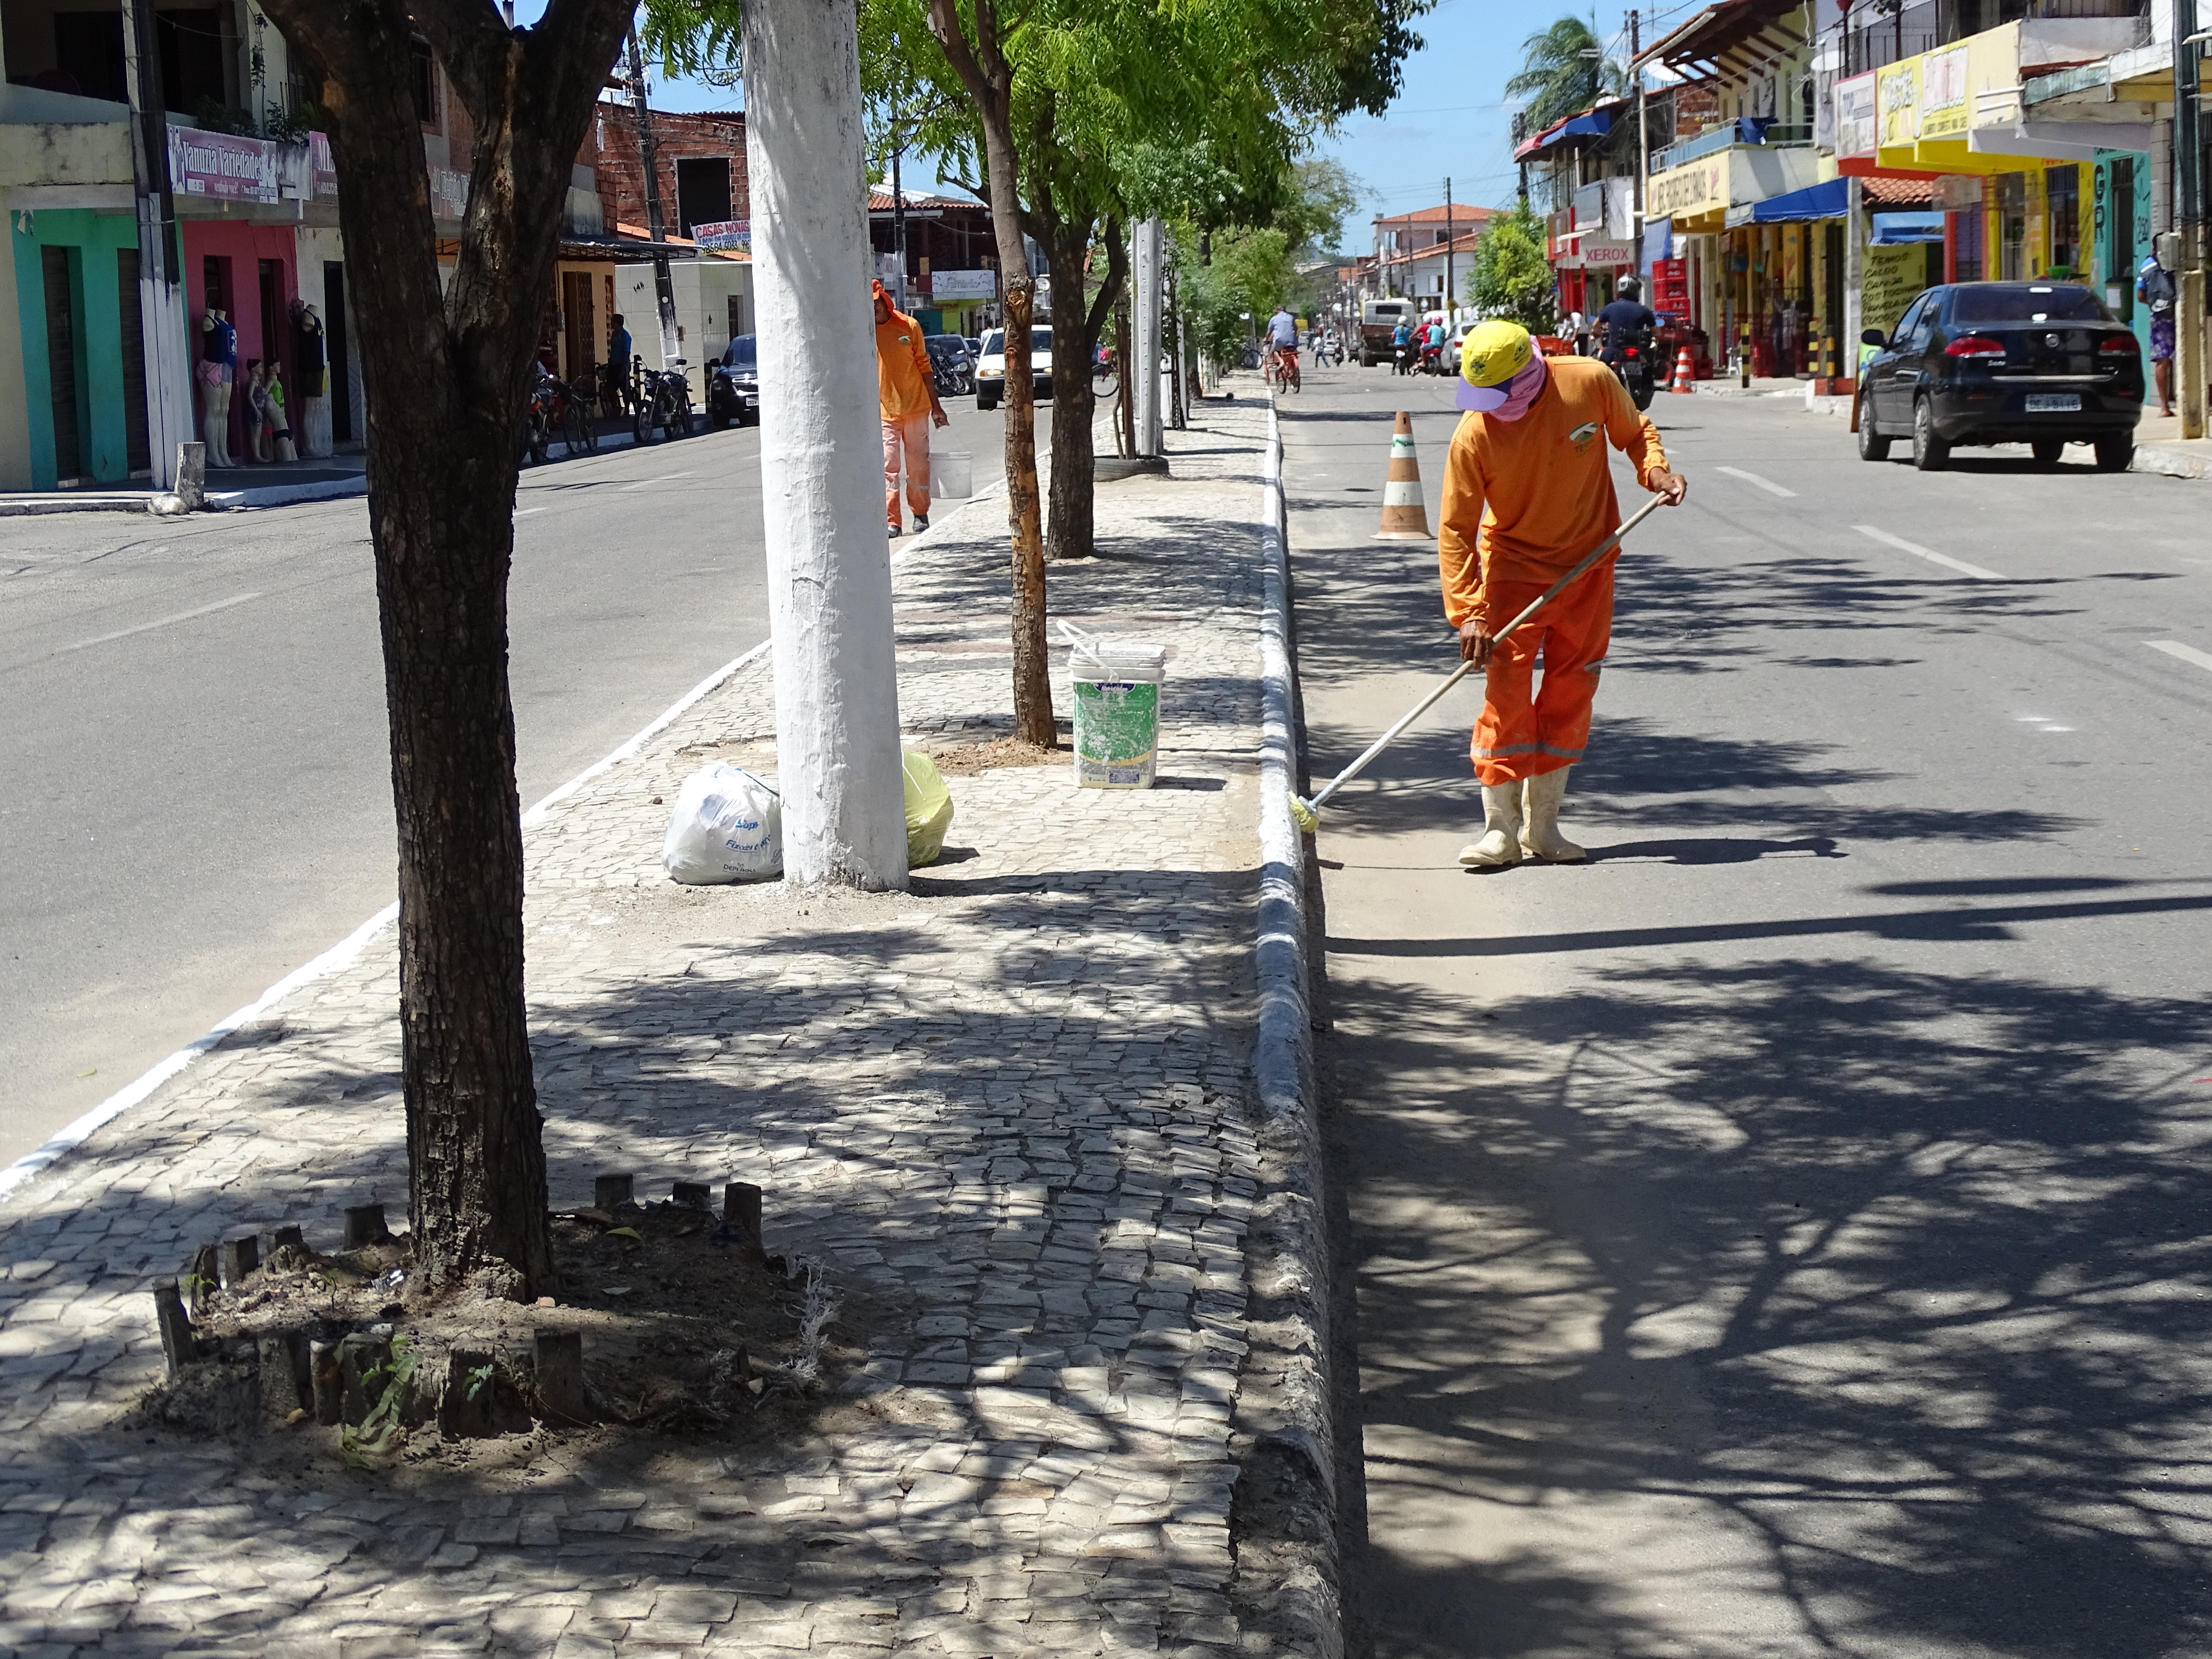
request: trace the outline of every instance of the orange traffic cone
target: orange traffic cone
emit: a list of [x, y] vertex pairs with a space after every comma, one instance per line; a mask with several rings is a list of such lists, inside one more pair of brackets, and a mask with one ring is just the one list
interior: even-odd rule
[[1694, 392], [1695, 371], [1690, 348], [1685, 343], [1678, 352], [1672, 383], [1668, 391], [1676, 393], [1690, 393]]
[[1380, 526], [1375, 539], [1427, 541], [1432, 538], [1426, 514], [1408, 411], [1397, 411], [1392, 441]]

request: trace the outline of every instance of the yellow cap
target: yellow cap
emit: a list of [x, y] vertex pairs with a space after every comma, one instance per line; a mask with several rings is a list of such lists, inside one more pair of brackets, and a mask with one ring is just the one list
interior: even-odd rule
[[1535, 353], [1528, 329], [1509, 320], [1495, 319], [1479, 323], [1462, 342], [1462, 376], [1468, 385], [1478, 388], [1502, 386], [1529, 365]]

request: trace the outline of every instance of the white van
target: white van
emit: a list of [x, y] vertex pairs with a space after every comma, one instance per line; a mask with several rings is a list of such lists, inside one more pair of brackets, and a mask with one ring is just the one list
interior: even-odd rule
[[[1006, 369], [1004, 329], [994, 327], [985, 333], [975, 373], [977, 410], [988, 411], [997, 407], [1001, 401]], [[1036, 397], [1049, 397], [1052, 369], [1053, 331], [1048, 325], [1031, 325], [1031, 374]]]

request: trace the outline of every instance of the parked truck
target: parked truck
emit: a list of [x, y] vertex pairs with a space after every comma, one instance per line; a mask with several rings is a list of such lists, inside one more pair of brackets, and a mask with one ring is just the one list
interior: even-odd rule
[[1359, 358], [1362, 366], [1371, 368], [1378, 362], [1389, 362], [1395, 354], [1391, 338], [1401, 320], [1411, 324], [1417, 322], [1415, 301], [1405, 299], [1369, 300], [1362, 303], [1359, 334]]

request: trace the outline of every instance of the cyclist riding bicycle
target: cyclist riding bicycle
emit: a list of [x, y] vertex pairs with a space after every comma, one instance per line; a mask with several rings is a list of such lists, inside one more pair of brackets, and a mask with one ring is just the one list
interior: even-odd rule
[[1264, 337], [1270, 349], [1295, 360], [1297, 342], [1296, 319], [1288, 309], [1280, 309], [1269, 319]]

